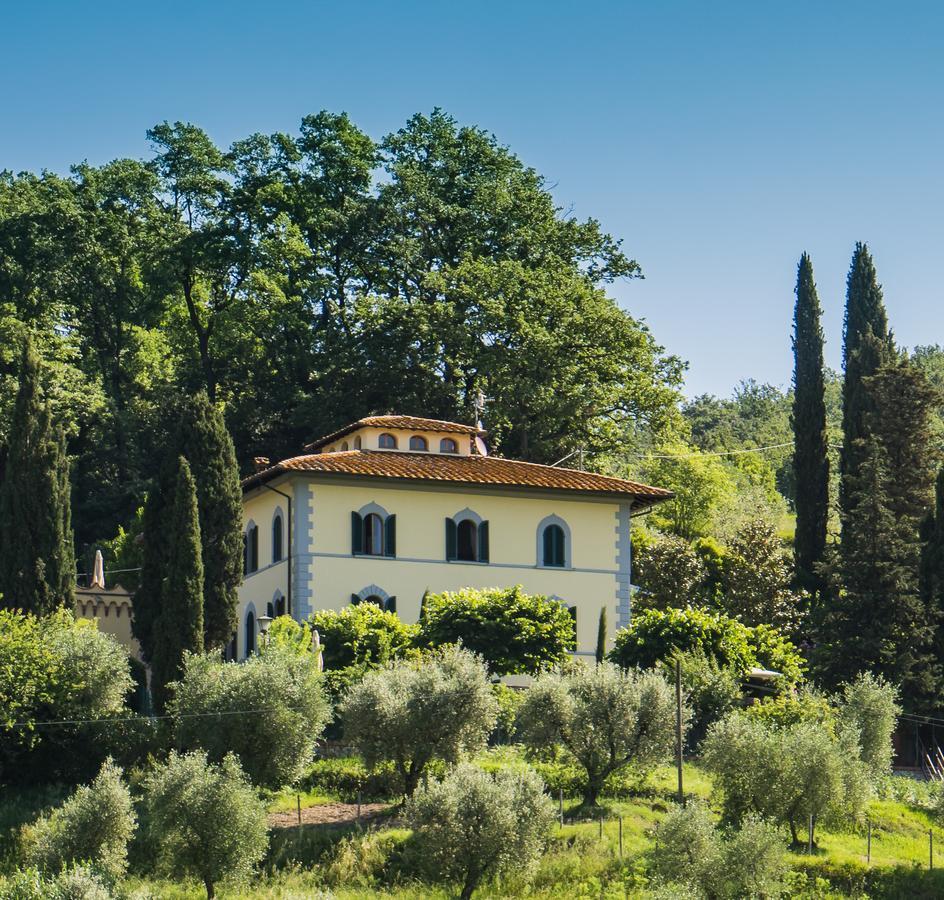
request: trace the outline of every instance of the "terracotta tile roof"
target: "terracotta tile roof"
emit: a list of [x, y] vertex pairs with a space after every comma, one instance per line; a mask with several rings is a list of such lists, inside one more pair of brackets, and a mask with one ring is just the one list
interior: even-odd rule
[[671, 498], [671, 491], [626, 480], [573, 469], [548, 466], [494, 457], [445, 455], [396, 451], [357, 450], [301, 456], [285, 460], [244, 480], [243, 489], [248, 490], [285, 472], [308, 472], [331, 476], [358, 476], [459, 484], [469, 484], [567, 491], [588, 494], [632, 497], [639, 507], [650, 506]]
[[448, 421], [401, 415], [382, 415], [365, 417], [306, 445], [303, 449], [314, 450], [324, 446], [362, 427], [374, 427], [394, 429], [404, 429], [418, 431], [430, 431], [461, 434], [484, 434], [485, 432], [473, 426]]

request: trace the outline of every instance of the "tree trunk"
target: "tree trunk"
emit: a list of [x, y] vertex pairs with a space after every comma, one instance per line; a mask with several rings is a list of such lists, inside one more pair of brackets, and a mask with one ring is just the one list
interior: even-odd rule
[[583, 807], [593, 807], [597, 805], [598, 798], [602, 790], [604, 778], [590, 777], [584, 792], [583, 803]]
[[479, 874], [471, 869], [466, 875], [460, 895], [459, 900], [470, 900], [477, 886], [479, 879]]
[[213, 900], [215, 893], [214, 884], [212, 880], [208, 878], [204, 878], [204, 882], [208, 900]]

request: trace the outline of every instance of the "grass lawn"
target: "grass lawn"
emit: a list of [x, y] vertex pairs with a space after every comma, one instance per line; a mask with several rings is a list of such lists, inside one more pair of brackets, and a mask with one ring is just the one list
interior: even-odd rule
[[[646, 856], [654, 831], [675, 800], [676, 772], [667, 766], [649, 775], [633, 796], [604, 800], [602, 830], [599, 817], [582, 815], [577, 796], [564, 797], [565, 825], [553, 828], [549, 847], [529, 885], [513, 880], [481, 889], [476, 897], [526, 897], [551, 900], [646, 897]], [[344, 900], [379, 897], [432, 900], [453, 896], [450, 892], [414, 881], [399, 872], [399, 860], [409, 833], [397, 820], [383, 819], [361, 828], [348, 824], [274, 829], [267, 861], [253, 883], [220, 888], [220, 898], [334, 898]], [[873, 825], [871, 867], [866, 866], [866, 828], [838, 832], [818, 828], [815, 854], [791, 853], [789, 858], [800, 887], [790, 895], [803, 898], [862, 897], [906, 897], [910, 900], [944, 896], [944, 829], [936, 835], [935, 872], [928, 873], [928, 831], [936, 826], [931, 816], [916, 803], [927, 793], [910, 789], [903, 779], [893, 779], [889, 794], [902, 799], [875, 799], [868, 810]], [[131, 878], [125, 887], [162, 900], [195, 900], [204, 896], [202, 885]], [[686, 796], [708, 802], [711, 792], [711, 779], [695, 765], [687, 764], [683, 773]], [[286, 791], [271, 796], [269, 810], [274, 813], [295, 811], [296, 792]], [[339, 798], [314, 790], [301, 794], [303, 808], [337, 802]], [[512, 763], [507, 748], [484, 757], [483, 764]], [[620, 852], [620, 819], [622, 823], [622, 856]]]

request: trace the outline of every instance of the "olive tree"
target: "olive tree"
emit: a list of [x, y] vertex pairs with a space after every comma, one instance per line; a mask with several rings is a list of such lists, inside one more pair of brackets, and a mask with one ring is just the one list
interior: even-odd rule
[[26, 830], [25, 839], [28, 861], [46, 872], [59, 872], [75, 862], [89, 863], [112, 878], [120, 878], [126, 870], [128, 845], [136, 829], [136, 818], [129, 790], [123, 781], [121, 771], [109, 758], [91, 785], [79, 787], [65, 802]]
[[776, 897], [781, 895], [787, 866], [785, 848], [776, 827], [754, 814], [747, 816], [739, 828], [720, 829], [716, 825], [708, 809], [704, 804], [696, 802], [684, 807], [675, 806], [657, 828], [651, 856], [652, 871], [658, 882], [688, 887], [694, 896], [715, 898], [719, 900], [738, 900], [745, 897]]
[[362, 755], [366, 764], [372, 768], [385, 761], [392, 762], [399, 776], [404, 795], [411, 796], [430, 762], [437, 759], [456, 764], [463, 755], [482, 749], [496, 722], [498, 706], [489, 682], [485, 666], [480, 657], [459, 647], [447, 647], [425, 655], [421, 660], [399, 660], [366, 674], [363, 679], [351, 687], [342, 705], [344, 736]]
[[181, 755], [172, 751], [166, 763], [157, 767], [144, 783], [148, 827], [159, 867], [177, 876], [182, 872], [200, 878], [210, 899], [214, 897], [216, 884], [225, 879], [236, 880], [247, 877], [266, 852], [268, 841], [265, 804], [259, 798], [233, 754], [227, 754], [219, 765], [209, 763], [206, 754], [202, 751]]
[[622, 670], [610, 662], [593, 667], [578, 665], [566, 672], [560, 671], [540, 676], [529, 690], [518, 715], [517, 732], [523, 741], [533, 748], [545, 748], [552, 744], [560, 744], [586, 774], [583, 803], [587, 806], [595, 805], [607, 778], [612, 774], [628, 767], [644, 770], [670, 755], [675, 742], [676, 710], [674, 690], [658, 671]]
[[478, 885], [486, 879], [511, 872], [528, 873], [536, 864], [544, 848], [547, 833], [554, 820], [554, 808], [541, 780], [532, 769], [503, 770], [490, 774], [470, 764], [461, 764], [440, 780], [434, 780], [417, 791], [407, 806], [407, 819], [414, 831], [413, 839], [419, 870], [438, 880], [460, 885], [460, 900], [468, 900]]
[[901, 709], [897, 701], [897, 689], [879, 676], [865, 673], [852, 683], [844, 685], [839, 700], [839, 719], [841, 727], [845, 727], [858, 745], [860, 757], [874, 776], [888, 775], [891, 771], [893, 754], [892, 738]]
[[173, 719], [175, 745], [181, 751], [203, 749], [211, 761], [220, 762], [228, 752], [234, 753], [254, 784], [275, 789], [298, 779], [312, 759], [316, 742], [328, 718], [329, 710], [323, 692], [316, 658], [312, 652], [299, 653], [290, 647], [272, 645], [268, 650], [241, 663], [220, 661], [218, 654], [198, 654], [185, 656], [183, 678], [174, 685], [169, 711]]
[[812, 816], [815, 822], [840, 823], [857, 818], [865, 807], [869, 794], [868, 770], [844, 730], [837, 735], [823, 723], [800, 721], [785, 725], [735, 713], [713, 725], [703, 746], [703, 759], [722, 795], [724, 819], [731, 823], [741, 822], [751, 812], [789, 827], [794, 844], [800, 844], [800, 831]]

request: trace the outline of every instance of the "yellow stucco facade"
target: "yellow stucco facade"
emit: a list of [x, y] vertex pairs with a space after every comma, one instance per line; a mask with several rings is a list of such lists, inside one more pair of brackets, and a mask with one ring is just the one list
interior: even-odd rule
[[[504, 587], [521, 584], [527, 592], [551, 595], [575, 611], [579, 655], [593, 655], [601, 606], [607, 608], [610, 636], [629, 621], [631, 497], [595, 496], [515, 485], [445, 484], [351, 475], [284, 471], [246, 490], [243, 504], [243, 529], [256, 528], [257, 569], [246, 574], [239, 593], [238, 659], [254, 646], [257, 616], [278, 612], [281, 604], [299, 621], [322, 609], [342, 609], [356, 597], [395, 598], [396, 612], [408, 623], [418, 620], [422, 593], [473, 587]], [[488, 522], [488, 562], [447, 561], [447, 519]], [[358, 554], [352, 534], [352, 513], [396, 518], [395, 556]], [[320, 448], [319, 453], [376, 450], [381, 433], [392, 433], [405, 451], [416, 429], [364, 428]], [[542, 529], [549, 523], [557, 523], [565, 533], [564, 566], [547, 567], [542, 564]], [[443, 438], [456, 440], [458, 454], [475, 454], [474, 436], [431, 432], [425, 434], [431, 449]], [[283, 558], [272, 559], [280, 544]]]

